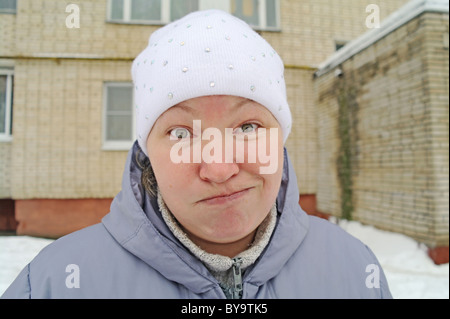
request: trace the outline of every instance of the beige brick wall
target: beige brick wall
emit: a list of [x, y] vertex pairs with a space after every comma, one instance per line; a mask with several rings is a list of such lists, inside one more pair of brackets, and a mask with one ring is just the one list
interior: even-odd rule
[[[16, 23], [16, 15], [10, 14], [0, 14], [0, 56], [9, 56], [14, 55]], [[11, 142], [6, 142], [0, 141], [0, 199], [5, 198], [11, 198], [11, 180], [10, 175], [11, 169], [10, 165], [11, 161]], [[0, 67], [4, 65], [4, 60], [0, 59]], [[10, 67], [11, 62], [6, 65]]]
[[82, 54], [101, 57], [117, 58], [122, 57], [133, 58], [144, 48], [148, 40], [149, 34], [157, 28], [152, 26], [128, 25], [106, 23], [107, 17], [107, 0], [101, 0], [96, 1], [88, 0], [76, 1], [80, 9], [80, 28], [66, 28], [66, 19], [69, 14], [65, 10], [69, 2], [54, 0], [24, 0], [18, 1], [17, 24], [15, 50], [15, 54], [26, 56], [40, 54]]
[[16, 20], [16, 15], [10, 14], [0, 14], [0, 56], [4, 55], [8, 56], [9, 55], [13, 55], [15, 51], [15, 42]]
[[426, 58], [425, 62], [427, 78], [426, 87], [427, 96], [428, 100], [426, 102], [429, 106], [428, 128], [430, 131], [430, 159], [429, 164], [432, 168], [433, 174], [429, 188], [431, 192], [426, 195], [431, 205], [434, 219], [433, 230], [438, 242], [448, 245], [449, 235], [449, 50], [448, 40], [449, 36], [449, 22], [448, 15], [436, 15], [429, 14], [429, 18], [423, 20], [426, 35], [424, 43]]
[[448, 35], [448, 14], [426, 13], [414, 19], [343, 63], [341, 67], [344, 73], [343, 77], [335, 78], [333, 70], [317, 79], [315, 85], [317, 95], [318, 125], [318, 186], [317, 198], [319, 210], [334, 215], [342, 215], [343, 189], [337, 165], [341, 148], [345, 143], [345, 135], [339, 132], [339, 122], [346, 105], [349, 109], [346, 120], [340, 122], [348, 125], [347, 131], [350, 135], [350, 144], [346, 145], [352, 169], [344, 174], [351, 177], [353, 218], [386, 229], [404, 233], [431, 246], [448, 245], [449, 204], [448, 161], [448, 114], [448, 47], [443, 39]]
[[293, 124], [290, 135], [285, 145], [288, 151], [297, 175], [297, 183], [301, 194], [315, 194], [317, 189], [316, 182], [317, 182], [316, 171], [317, 156], [316, 145], [317, 135], [314, 102], [314, 88], [312, 80], [314, 71], [306, 69], [299, 69], [287, 68], [285, 74], [285, 78], [287, 85], [287, 89], [288, 101], [290, 105], [293, 119]]
[[17, 199], [36, 198], [92, 198], [113, 197], [120, 189], [120, 183], [127, 152], [102, 151], [102, 132], [103, 86], [104, 81], [130, 81], [130, 62], [61, 60], [20, 60], [16, 62], [15, 72], [14, 137], [12, 148], [12, 196]]
[[0, 142], [0, 199], [5, 198], [11, 198], [11, 175], [10, 177], [11, 169], [10, 165], [11, 161], [11, 142]]

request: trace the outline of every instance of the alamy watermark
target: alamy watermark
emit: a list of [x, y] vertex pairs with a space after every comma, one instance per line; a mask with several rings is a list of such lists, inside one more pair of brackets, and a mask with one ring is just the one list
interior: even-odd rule
[[66, 287], [70, 289], [76, 288], [80, 288], [80, 269], [78, 265], [74, 264], [68, 264], [66, 267], [65, 272], [70, 274], [66, 277], [65, 283]]
[[366, 6], [366, 13], [370, 13], [366, 18], [365, 23], [366, 27], [370, 29], [376, 28], [380, 28], [380, 9], [378, 5], [374, 4], [370, 4]]
[[367, 264], [365, 271], [366, 273], [370, 273], [366, 278], [365, 283], [366, 287], [370, 289], [375, 288], [380, 288], [380, 269], [378, 265], [374, 264], [369, 264], [368, 266]]
[[80, 28], [80, 9], [78, 5], [76, 4], [68, 4], [65, 9], [66, 13], [70, 13], [66, 18], [65, 23], [67, 28], [71, 29], [74, 28]]
[[[173, 163], [245, 163], [251, 163], [268, 164], [265, 166], [260, 165], [260, 174], [272, 174], [276, 172], [278, 168], [278, 128], [270, 128], [268, 132], [265, 128], [258, 128], [254, 131], [250, 133], [246, 133], [234, 134], [233, 128], [225, 128], [225, 139], [220, 129], [212, 127], [207, 128], [202, 131], [201, 124], [201, 120], [193, 120], [193, 137], [188, 139], [170, 135], [171, 140], [179, 141], [173, 145], [170, 152], [170, 158]], [[202, 149], [202, 141], [210, 141], [205, 145]]]

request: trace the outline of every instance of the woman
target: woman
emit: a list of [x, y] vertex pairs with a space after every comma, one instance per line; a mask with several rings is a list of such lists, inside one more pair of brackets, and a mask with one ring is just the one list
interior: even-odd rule
[[61, 238], [44, 249], [20, 274], [3, 296], [7, 298], [376, 298], [391, 298], [385, 277], [377, 260], [369, 248], [331, 223], [305, 214], [298, 205], [298, 192], [296, 178], [284, 146], [291, 127], [291, 116], [286, 97], [283, 62], [271, 46], [242, 21], [221, 11], [212, 10], [193, 13], [156, 31], [151, 37], [148, 46], [134, 61], [132, 71], [134, 81], [138, 140], [129, 153], [123, 177], [122, 190], [114, 199], [110, 213], [98, 224]]

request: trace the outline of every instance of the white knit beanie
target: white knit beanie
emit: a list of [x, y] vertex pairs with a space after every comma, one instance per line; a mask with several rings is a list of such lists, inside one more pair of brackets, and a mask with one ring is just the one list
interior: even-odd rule
[[159, 116], [171, 107], [183, 101], [197, 97], [215, 95], [230, 95], [251, 99], [266, 107], [278, 121], [282, 129], [284, 143], [290, 132], [292, 119], [286, 95], [286, 88], [284, 78], [284, 64], [270, 44], [259, 35], [245, 22], [229, 14], [219, 10], [207, 10], [194, 12], [155, 31], [150, 37], [148, 47], [133, 61], [132, 74], [134, 84], [138, 142], [144, 153], [148, 155], [146, 143], [148, 135]]

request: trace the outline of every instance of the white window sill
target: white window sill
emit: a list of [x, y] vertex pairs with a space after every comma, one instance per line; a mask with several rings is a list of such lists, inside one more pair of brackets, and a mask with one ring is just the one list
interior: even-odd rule
[[167, 22], [157, 21], [137, 20], [132, 20], [128, 21], [122, 20], [106, 20], [106, 23], [114, 24], [129, 25], [141, 25], [158, 26], [162, 26], [167, 24]]
[[[137, 20], [132, 20], [128, 21], [122, 20], [106, 20], [106, 23], [114, 24], [129, 25], [133, 25], [154, 26], [163, 26], [167, 24], [172, 23], [170, 22], [157, 21]], [[279, 27], [263, 27], [251, 25], [252, 29], [258, 32], [282, 32], [281, 28]]]
[[0, 14], [9, 14], [16, 15], [17, 11], [18, 10], [12, 9], [0, 9]]
[[12, 136], [4, 136], [0, 135], [0, 143], [8, 143], [12, 142], [13, 138]]
[[129, 151], [133, 145], [134, 141], [127, 141], [125, 142], [104, 142], [102, 146], [102, 151]]

